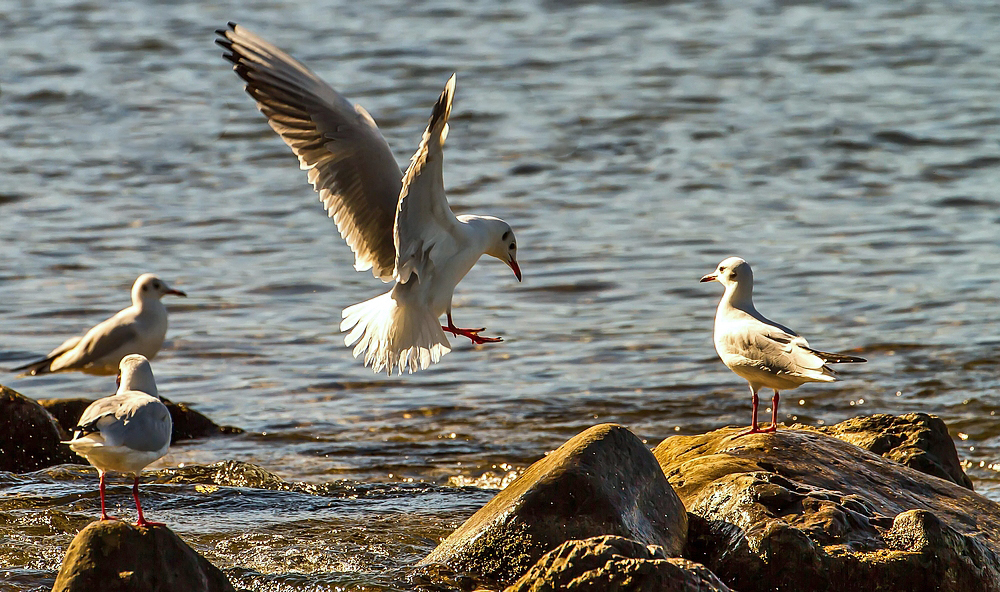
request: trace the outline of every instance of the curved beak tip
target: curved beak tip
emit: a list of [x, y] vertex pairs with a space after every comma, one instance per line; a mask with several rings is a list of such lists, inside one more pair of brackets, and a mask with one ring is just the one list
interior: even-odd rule
[[166, 292], [166, 294], [169, 294], [183, 297], [187, 297], [186, 293], [182, 291], [174, 289], [171, 289]]
[[717, 280], [717, 276], [714, 274], [707, 274], [700, 279], [700, 282], [704, 283], [705, 282], [709, 282]]
[[522, 275], [518, 264], [515, 260], [511, 260], [508, 264], [514, 273], [516, 278], [520, 283], [522, 280]]

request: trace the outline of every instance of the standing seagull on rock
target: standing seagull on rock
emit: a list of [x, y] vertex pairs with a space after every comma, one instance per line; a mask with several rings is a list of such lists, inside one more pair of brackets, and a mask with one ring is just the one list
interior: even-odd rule
[[137, 526], [162, 525], [145, 520], [139, 499], [139, 475], [143, 468], [165, 455], [171, 442], [172, 420], [168, 409], [159, 398], [150, 364], [144, 356], [133, 354], [123, 358], [120, 365], [119, 386], [116, 394], [96, 400], [82, 414], [72, 440], [64, 443], [98, 469], [100, 481], [101, 521], [110, 519], [105, 510], [105, 475], [107, 471], [127, 473], [134, 476], [133, 495], [138, 514]]
[[[452, 299], [455, 287], [484, 253], [502, 260], [521, 281], [513, 231], [507, 223], [493, 216], [454, 215], [445, 196], [442, 171], [443, 151], [455, 87], [455, 75], [449, 79], [432, 112], [431, 119], [404, 176], [369, 112], [345, 99], [294, 58], [240, 26], [230, 22], [229, 30], [219, 30], [216, 42], [229, 51], [223, 56], [234, 64], [234, 71], [247, 83], [246, 90], [275, 131], [291, 148], [355, 256], [355, 270], [371, 270], [375, 277], [395, 284], [389, 292], [343, 310], [342, 331], [350, 331], [345, 341], [356, 357], [365, 352], [364, 360], [376, 373], [424, 369], [451, 350], [445, 331], [468, 338], [477, 345], [502, 340], [478, 335], [483, 329], [462, 329], [452, 321]], [[439, 318], [446, 314], [448, 325], [442, 327]]]
[[[810, 348], [806, 340], [793, 331], [766, 318], [755, 309], [752, 298], [753, 288], [753, 274], [749, 264], [739, 257], [730, 257], [721, 262], [715, 271], [701, 278], [701, 282], [719, 281], [726, 289], [718, 306], [714, 328], [714, 341], [717, 352], [726, 366], [749, 383], [753, 406], [751, 427], [737, 435], [776, 431], [779, 390], [794, 389], [808, 382], [831, 382], [836, 380], [828, 363], [859, 363], [868, 361], [863, 358], [841, 354], [824, 352]], [[758, 391], [765, 387], [773, 390], [771, 425], [762, 430], [757, 427], [758, 407]]]
[[129, 354], [140, 354], [149, 359], [154, 358], [161, 348], [168, 328], [167, 311], [161, 299], [165, 295], [187, 296], [184, 292], [173, 289], [155, 275], [147, 272], [136, 279], [131, 290], [132, 305], [90, 329], [85, 335], [71, 338], [49, 353], [45, 358], [10, 370], [14, 372], [23, 371], [26, 376], [69, 371], [81, 371], [89, 374], [108, 375], [117, 373], [122, 359]]

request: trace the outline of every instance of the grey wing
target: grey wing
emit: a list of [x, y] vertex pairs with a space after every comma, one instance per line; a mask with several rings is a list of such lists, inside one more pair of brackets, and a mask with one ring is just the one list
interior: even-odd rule
[[412, 157], [404, 178], [395, 219], [394, 228], [396, 281], [406, 283], [414, 272], [419, 278], [429, 261], [428, 254], [435, 243], [445, 235], [453, 231], [458, 222], [448, 203], [443, 184], [443, 146], [448, 133], [448, 121], [454, 97], [456, 76], [452, 74], [433, 109], [431, 117], [417, 150]]
[[744, 330], [738, 333], [745, 357], [756, 361], [773, 373], [815, 378], [824, 374], [824, 360], [809, 351], [807, 341], [799, 335], [787, 331], [782, 327], [756, 322], [746, 324]]
[[60, 355], [65, 359], [58, 359], [60, 369], [71, 368], [81, 368], [99, 360], [115, 351], [130, 341], [138, 339], [138, 334], [132, 323], [122, 324], [116, 324], [117, 318], [113, 317], [91, 329], [71, 351]]
[[159, 399], [137, 391], [128, 392], [100, 399], [91, 404], [80, 418], [77, 428], [78, 435], [99, 432], [106, 443], [111, 446], [125, 446], [134, 450], [145, 451], [157, 451], [170, 443], [172, 428], [172, 421], [168, 409]]
[[308, 171], [308, 177], [345, 240], [355, 254], [355, 268], [360, 271], [372, 269], [373, 275], [387, 282], [392, 279], [395, 262], [393, 225], [402, 182], [402, 173], [389, 147], [370, 115], [359, 105], [353, 105], [294, 58], [240, 26], [230, 22], [230, 29], [217, 31], [221, 38], [215, 41], [230, 52], [223, 56], [234, 64], [234, 70], [246, 83], [246, 92], [254, 99], [271, 126], [299, 158], [301, 169]]
[[13, 372], [25, 371], [25, 375], [34, 375], [45, 374], [50, 371], [50, 364], [57, 357], [73, 348], [83, 338], [80, 336], [76, 336], [66, 340], [60, 345], [47, 354], [45, 358], [33, 361], [27, 364], [9, 369]]

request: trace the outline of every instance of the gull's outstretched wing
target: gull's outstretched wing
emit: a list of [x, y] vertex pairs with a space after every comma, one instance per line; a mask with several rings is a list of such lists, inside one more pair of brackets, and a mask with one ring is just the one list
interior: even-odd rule
[[448, 121], [454, 96], [456, 75], [452, 74], [434, 107], [427, 128], [405, 174], [395, 219], [394, 234], [396, 255], [395, 268], [395, 280], [405, 284], [414, 273], [420, 278], [430, 265], [429, 253], [436, 243], [456, 230], [458, 221], [448, 205], [443, 183], [443, 146], [448, 133]]
[[359, 105], [353, 105], [294, 58], [241, 26], [229, 22], [229, 29], [216, 31], [222, 37], [215, 42], [229, 51], [223, 56], [234, 64], [234, 70], [246, 83], [246, 91], [254, 99], [271, 126], [299, 158], [301, 169], [308, 171], [308, 177], [345, 240], [356, 255], [355, 268], [360, 271], [372, 269], [373, 275], [387, 282], [392, 280], [396, 254], [393, 236], [393, 226], [402, 183], [402, 173], [390, 149], [371, 116]]

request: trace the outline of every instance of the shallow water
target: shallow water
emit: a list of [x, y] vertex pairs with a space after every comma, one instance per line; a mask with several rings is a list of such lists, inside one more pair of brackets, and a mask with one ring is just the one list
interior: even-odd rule
[[[861, 413], [926, 411], [945, 418], [979, 491], [1000, 500], [997, 409], [998, 283], [1000, 136], [1000, 8], [991, 3], [741, 2], [374, 2], [161, 3], [120, 8], [74, 1], [0, 7], [0, 366], [13, 366], [125, 306], [135, 276], [152, 270], [190, 297], [170, 300], [169, 344], [152, 365], [162, 394], [247, 431], [246, 435], [175, 445], [144, 489], [151, 519], [166, 521], [242, 586], [256, 590], [406, 589], [405, 569], [488, 499], [511, 475], [592, 423], [622, 422], [653, 445], [664, 437], [749, 422], [747, 386], [717, 361], [710, 327], [721, 287], [696, 281], [726, 256], [738, 253], [754, 265], [760, 311], [804, 333], [814, 346], [864, 355], [870, 363], [844, 369], [841, 382], [784, 393], [782, 420], [827, 425]], [[473, 347], [456, 339], [441, 365], [409, 377], [376, 376], [349, 355], [338, 329], [341, 308], [385, 291], [369, 274], [353, 272], [353, 259], [284, 144], [270, 130], [213, 44], [214, 30], [233, 19], [287, 49], [374, 115], [401, 163], [409, 157], [446, 77], [459, 73], [445, 177], [454, 210], [503, 216], [517, 231], [524, 284], [495, 260], [482, 260], [455, 293], [456, 321], [506, 338], [499, 346]], [[50, 587], [68, 541], [99, 511], [95, 475], [88, 468], [58, 469], [0, 479], [0, 549], [0, 591]], [[113, 390], [111, 379], [70, 374], [26, 379], [6, 375], [1, 382], [33, 398], [99, 396]], [[198, 467], [224, 460], [252, 462], [301, 487], [290, 492], [218, 483]], [[135, 519], [125, 482], [112, 489], [116, 513]]]

